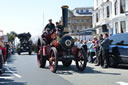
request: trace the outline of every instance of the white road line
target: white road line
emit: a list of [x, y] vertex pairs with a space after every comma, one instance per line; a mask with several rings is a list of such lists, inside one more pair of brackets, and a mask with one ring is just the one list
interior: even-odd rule
[[122, 85], [128, 85], [128, 83], [126, 82], [116, 82], [117, 84]]
[[5, 64], [7, 70], [15, 76], [19, 78], [23, 77], [21, 76], [18, 74], [17, 74], [9, 69], [8, 66], [7, 61]]
[[15, 77], [0, 77], [0, 79], [13, 79]]

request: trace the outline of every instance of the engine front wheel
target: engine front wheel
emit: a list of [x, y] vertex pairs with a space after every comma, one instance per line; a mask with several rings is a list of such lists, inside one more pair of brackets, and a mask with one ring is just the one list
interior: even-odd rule
[[50, 51], [49, 62], [50, 70], [54, 73], [56, 73], [57, 68], [58, 64], [58, 53], [56, 48], [54, 47], [52, 47]]
[[86, 67], [87, 62], [87, 58], [86, 53], [84, 49], [85, 48], [80, 48], [82, 49], [78, 49], [76, 57], [76, 62], [75, 60], [76, 64], [76, 68], [77, 67], [79, 71], [84, 71]]

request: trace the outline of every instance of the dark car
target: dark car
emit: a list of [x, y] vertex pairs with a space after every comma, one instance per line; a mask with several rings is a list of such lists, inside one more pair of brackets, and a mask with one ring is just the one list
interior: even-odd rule
[[121, 34], [117, 34], [110, 37], [110, 42], [111, 40], [110, 45], [110, 51], [109, 49], [110, 55], [110, 64], [114, 66], [117, 66], [119, 64], [128, 64], [128, 33], [119, 33]]

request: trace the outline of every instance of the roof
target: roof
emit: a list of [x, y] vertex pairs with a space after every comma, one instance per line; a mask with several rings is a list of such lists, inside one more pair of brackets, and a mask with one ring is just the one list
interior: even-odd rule
[[[93, 7], [80, 7], [76, 8], [70, 11], [72, 12], [74, 16], [92, 16], [93, 13]], [[88, 9], [92, 9], [91, 11]], [[82, 10], [83, 8], [83, 12]], [[80, 10], [81, 10], [81, 11], [80, 12]], [[85, 12], [85, 10], [86, 10], [86, 11]]]

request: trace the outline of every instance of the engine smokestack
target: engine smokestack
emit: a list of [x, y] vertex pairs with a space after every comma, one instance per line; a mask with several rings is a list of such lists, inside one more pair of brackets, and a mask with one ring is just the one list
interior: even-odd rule
[[62, 19], [64, 28], [67, 28], [68, 26], [68, 8], [70, 8], [66, 5], [61, 7], [62, 9]]

